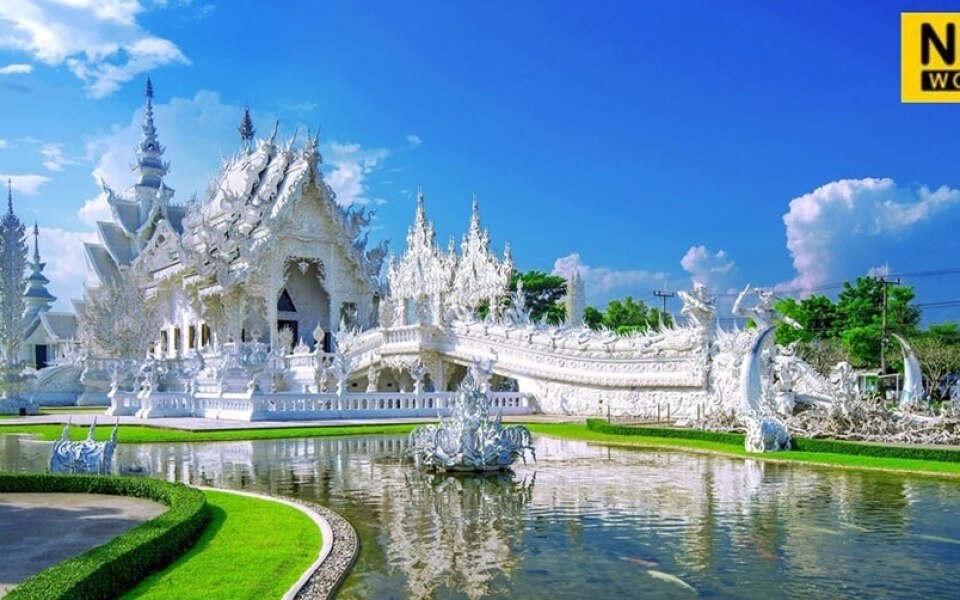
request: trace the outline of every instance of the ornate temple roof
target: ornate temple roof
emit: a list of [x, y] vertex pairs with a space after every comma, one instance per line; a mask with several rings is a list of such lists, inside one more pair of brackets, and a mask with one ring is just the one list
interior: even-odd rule
[[311, 208], [314, 229], [307, 236], [335, 243], [361, 287], [372, 292], [379, 287], [379, 276], [386, 251], [385, 244], [368, 250], [362, 230], [371, 221], [368, 212], [339, 207], [334, 193], [324, 180], [318, 167], [321, 162], [317, 139], [308, 135], [305, 142], [297, 144], [295, 134], [291, 140], [278, 141], [276, 126], [267, 138], [254, 139], [255, 131], [247, 109], [240, 126], [241, 150], [225, 161], [199, 201], [184, 205], [172, 204], [173, 191], [162, 181], [170, 165], [162, 160], [165, 149], [160, 145], [153, 117], [153, 85], [148, 79], [142, 136], [136, 150], [137, 183], [121, 195], [102, 183], [102, 198], [111, 208], [113, 220], [97, 223], [98, 242], [84, 245], [89, 263], [97, 278], [104, 282], [118, 276], [124, 266], [141, 265], [154, 282], [179, 273], [193, 284], [200, 284], [201, 294], [216, 293], [245, 280], [265, 248], [269, 248], [275, 236], [305, 224], [291, 221], [290, 208], [306, 195], [320, 204]]
[[99, 244], [85, 244], [86, 254], [92, 269], [101, 282], [118, 275], [120, 267], [129, 266], [142, 249], [150, 242], [160, 223], [164, 221], [175, 231], [181, 230], [185, 207], [171, 204], [175, 191], [164, 183], [163, 179], [170, 165], [161, 159], [166, 149], [159, 143], [153, 110], [153, 85], [148, 77], [145, 92], [146, 98], [141, 138], [136, 149], [136, 183], [123, 194], [116, 194], [105, 182], [101, 183], [101, 197], [110, 206], [113, 217], [113, 222], [97, 222]]
[[433, 296], [443, 296], [446, 305], [474, 309], [484, 300], [494, 301], [508, 292], [510, 275], [514, 268], [508, 246], [501, 261], [489, 250], [489, 233], [481, 226], [478, 203], [474, 198], [469, 229], [463, 237], [459, 257], [452, 241], [446, 254], [436, 244], [433, 223], [427, 220], [423, 192], [419, 191], [415, 218], [406, 238], [407, 248], [399, 260], [391, 259], [388, 275], [391, 298], [397, 301]]
[[508, 245], [505, 250], [502, 263], [490, 250], [489, 232], [481, 227], [478, 202], [474, 197], [470, 225], [461, 243], [461, 256], [457, 259], [452, 284], [452, 295], [462, 306], [476, 307], [484, 300], [493, 301], [506, 293], [509, 286], [510, 276], [514, 268]]
[[[245, 144], [245, 149], [230, 160], [225, 161], [219, 173], [208, 187], [204, 201], [199, 208], [200, 215], [209, 223], [219, 223], [232, 216], [242, 216], [244, 223], [236, 222], [235, 227], [251, 229], [265, 219], [276, 218], [287, 202], [301, 191], [320, 161], [315, 138], [308, 141], [304, 147], [296, 148], [294, 138], [284, 143], [276, 142], [276, 128], [270, 137]], [[237, 215], [238, 210], [247, 214]]]
[[419, 189], [414, 222], [409, 229], [406, 240], [407, 246], [399, 261], [391, 257], [388, 274], [391, 297], [396, 300], [416, 299], [427, 296], [438, 296], [448, 291], [450, 287], [455, 263], [455, 255], [444, 253], [436, 246], [434, 224], [427, 219], [423, 192]]
[[96, 223], [100, 240], [103, 246], [117, 265], [129, 265], [135, 256], [135, 249], [132, 237], [127, 234], [122, 226], [114, 222], [108, 222], [100, 221]]
[[54, 342], [62, 342], [75, 339], [78, 326], [76, 315], [70, 313], [45, 311], [38, 314], [28, 326], [25, 334], [25, 338], [30, 337], [38, 327], [42, 327], [46, 332], [50, 340]]

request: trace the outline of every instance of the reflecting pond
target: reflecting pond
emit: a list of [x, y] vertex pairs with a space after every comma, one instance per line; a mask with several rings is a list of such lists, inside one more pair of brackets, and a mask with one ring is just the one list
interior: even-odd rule
[[[956, 577], [960, 570], [960, 481], [777, 464], [673, 451], [641, 451], [536, 437], [537, 462], [516, 467], [511, 476], [449, 476], [425, 474], [401, 459], [406, 439], [395, 435], [240, 442], [120, 445], [117, 463], [149, 465], [154, 476], [202, 485], [259, 490], [313, 500], [333, 508], [353, 522], [361, 537], [362, 553], [339, 598], [611, 598], [762, 597], [766, 596], [851, 598], [956, 597]], [[44, 470], [50, 444], [12, 436], [0, 436], [0, 470]]]

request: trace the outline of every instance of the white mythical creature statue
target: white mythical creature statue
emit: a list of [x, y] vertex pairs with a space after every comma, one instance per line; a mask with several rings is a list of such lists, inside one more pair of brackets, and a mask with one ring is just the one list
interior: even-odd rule
[[503, 427], [500, 414], [491, 420], [489, 413], [490, 399], [484, 383], [489, 377], [488, 366], [475, 363], [461, 385], [450, 416], [441, 419], [439, 425], [428, 425], [415, 429], [409, 436], [410, 450], [416, 464], [447, 471], [477, 472], [507, 470], [519, 457], [525, 461], [527, 451], [536, 459], [529, 430], [522, 426]]
[[741, 373], [741, 398], [743, 403], [742, 414], [746, 424], [745, 449], [750, 452], [766, 452], [790, 449], [790, 439], [786, 424], [776, 416], [764, 400], [764, 390], [762, 374], [763, 349], [765, 343], [774, 330], [774, 326], [768, 326], [754, 341], [743, 363]]
[[107, 442], [98, 442], [94, 441], [96, 425], [96, 418], [92, 423], [86, 440], [79, 442], [69, 441], [70, 420], [64, 427], [61, 438], [53, 443], [49, 464], [49, 469], [51, 473], [85, 474], [103, 475], [110, 474], [113, 455], [117, 444], [118, 419]]
[[789, 450], [791, 446], [790, 436], [784, 423], [776, 417], [770, 416], [764, 417], [753, 415], [745, 419], [746, 429], [745, 448], [748, 452], [759, 453]]
[[834, 384], [837, 398], [841, 403], [846, 402], [850, 402], [856, 399], [858, 395], [857, 388], [857, 376], [849, 362], [841, 361], [834, 366], [830, 374], [830, 381]]
[[793, 319], [787, 316], [779, 314], [774, 307], [776, 299], [772, 290], [767, 290], [758, 288], [755, 290], [757, 297], [757, 304], [751, 308], [745, 307], [744, 302], [752, 287], [748, 284], [735, 300], [732, 311], [735, 316], [747, 319], [752, 319], [756, 325], [758, 330], [763, 330], [774, 325], [778, 318], [797, 329], [802, 329], [801, 325]]
[[901, 346], [903, 354], [904, 366], [904, 381], [899, 400], [899, 407], [903, 408], [923, 405], [925, 397], [922, 374], [919, 362], [914, 352], [908, 342], [901, 336], [897, 334], [890, 334], [897, 340]]
[[713, 302], [709, 298], [706, 287], [703, 283], [695, 282], [693, 288], [693, 292], [679, 291], [677, 293], [683, 303], [681, 314], [686, 317], [694, 324], [706, 331], [711, 330], [714, 325], [714, 319], [716, 312], [716, 308]]

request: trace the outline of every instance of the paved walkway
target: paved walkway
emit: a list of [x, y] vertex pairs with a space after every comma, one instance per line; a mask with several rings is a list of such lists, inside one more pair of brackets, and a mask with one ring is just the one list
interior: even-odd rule
[[0, 595], [5, 594], [12, 586], [61, 561], [103, 544], [120, 534], [164, 512], [167, 507], [151, 501], [127, 497], [87, 494], [8, 493], [0, 493], [0, 558]]
[[[196, 418], [191, 417], [143, 419], [128, 416], [119, 418], [122, 425], [135, 425], [198, 431], [250, 429], [267, 429], [301, 427], [318, 427], [396, 424], [434, 422], [436, 418], [403, 418], [339, 419], [288, 421], [257, 421], [253, 422]], [[87, 426], [96, 418], [99, 426], [112, 425], [117, 418], [89, 413], [61, 414], [13, 418], [0, 420], [0, 425], [45, 424], [65, 424], [69, 418], [74, 426]], [[503, 418], [503, 422], [524, 423], [553, 423], [582, 422], [584, 417], [546, 415], [536, 414], [534, 415], [508, 416]]]

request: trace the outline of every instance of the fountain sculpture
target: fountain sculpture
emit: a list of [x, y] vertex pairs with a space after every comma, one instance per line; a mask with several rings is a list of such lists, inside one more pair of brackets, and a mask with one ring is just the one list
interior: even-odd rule
[[104, 475], [110, 474], [113, 454], [116, 448], [119, 419], [114, 427], [109, 440], [105, 442], [95, 442], [96, 418], [91, 425], [86, 440], [78, 442], [69, 441], [69, 431], [71, 424], [69, 419], [63, 430], [61, 438], [54, 442], [51, 452], [49, 467], [50, 472], [55, 473]]
[[489, 364], [474, 363], [456, 395], [449, 417], [440, 419], [439, 425], [428, 425], [415, 429], [409, 436], [411, 452], [417, 465], [448, 471], [475, 472], [507, 470], [519, 457], [524, 460], [528, 451], [536, 459], [529, 430], [522, 426], [503, 426], [501, 421], [502, 415], [497, 414], [492, 420], [489, 413], [490, 402], [488, 381], [491, 373]]

